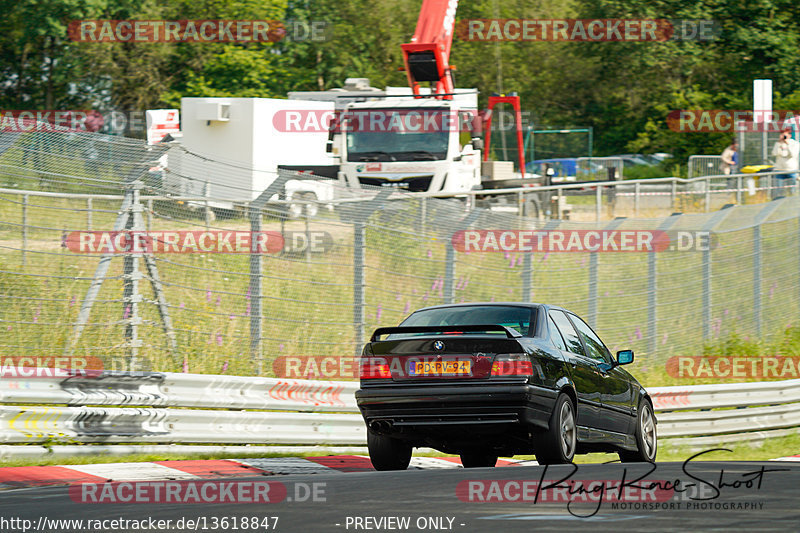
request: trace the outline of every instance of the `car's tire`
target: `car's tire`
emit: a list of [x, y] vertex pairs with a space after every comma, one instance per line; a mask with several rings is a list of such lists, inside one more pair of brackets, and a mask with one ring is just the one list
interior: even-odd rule
[[467, 452], [460, 454], [461, 463], [464, 468], [493, 467], [496, 465], [499, 456], [489, 451], [474, 451], [472, 452]]
[[549, 421], [549, 427], [547, 431], [539, 435], [540, 441], [536, 447], [536, 459], [541, 464], [565, 464], [573, 461], [577, 446], [577, 430], [575, 405], [567, 394], [561, 393], [557, 398], [554, 408]]
[[618, 454], [621, 462], [645, 462], [654, 463], [657, 455], [657, 440], [656, 421], [652, 405], [649, 400], [643, 398], [640, 402], [635, 431], [635, 438], [637, 446], [637, 450], [619, 450]]
[[370, 459], [374, 468], [379, 471], [404, 470], [409, 466], [412, 453], [412, 447], [403, 441], [386, 436], [376, 434], [368, 430], [367, 433], [367, 440]]

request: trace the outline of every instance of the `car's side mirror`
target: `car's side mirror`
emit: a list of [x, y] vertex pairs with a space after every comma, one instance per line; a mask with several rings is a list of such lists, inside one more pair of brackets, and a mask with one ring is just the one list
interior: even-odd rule
[[634, 352], [631, 350], [622, 350], [617, 352], [616, 359], [617, 365], [623, 365], [628, 364], [633, 362], [634, 358]]

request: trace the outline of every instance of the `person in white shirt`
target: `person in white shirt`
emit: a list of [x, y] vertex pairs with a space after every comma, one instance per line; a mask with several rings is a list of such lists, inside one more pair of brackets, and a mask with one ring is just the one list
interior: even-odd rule
[[785, 194], [790, 194], [797, 178], [797, 172], [800, 168], [800, 142], [792, 138], [792, 127], [786, 126], [783, 130], [779, 139], [775, 144], [772, 151], [772, 155], [774, 158], [774, 169], [777, 171], [787, 171], [787, 173], [778, 175], [778, 188], [773, 189], [773, 198]]

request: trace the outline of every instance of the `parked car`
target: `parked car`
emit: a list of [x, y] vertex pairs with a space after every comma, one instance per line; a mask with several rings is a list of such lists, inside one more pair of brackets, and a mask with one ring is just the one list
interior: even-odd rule
[[622, 367], [634, 361], [632, 350], [619, 351], [614, 358], [596, 333], [577, 315], [558, 306], [529, 303], [473, 303], [427, 307], [414, 312], [397, 327], [378, 328], [364, 348], [360, 363], [360, 387], [355, 396], [367, 427], [369, 455], [376, 470], [407, 469], [414, 447], [431, 447], [445, 453], [459, 454], [464, 467], [494, 466], [498, 457], [534, 453], [541, 464], [572, 462], [575, 454], [600, 451], [617, 452], [622, 461], [655, 462], [657, 450], [656, 423], [651, 398], [639, 382]]

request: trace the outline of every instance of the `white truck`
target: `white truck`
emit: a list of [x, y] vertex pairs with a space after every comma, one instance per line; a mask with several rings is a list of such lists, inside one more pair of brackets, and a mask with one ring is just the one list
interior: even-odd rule
[[297, 101], [326, 101], [334, 103], [340, 120], [329, 133], [329, 149], [339, 166], [337, 176], [342, 185], [355, 189], [365, 185], [391, 187], [416, 192], [432, 192], [455, 193], [478, 189], [481, 183], [481, 156], [479, 139], [473, 136], [474, 126], [478, 124], [477, 107], [477, 90], [457, 89], [452, 101], [430, 98], [414, 98], [409, 87], [388, 87], [383, 91], [370, 87], [366, 78], [347, 79], [345, 88], [326, 91], [302, 92], [289, 92], [289, 99]]
[[[292, 92], [287, 99], [249, 98], [183, 98], [181, 102], [181, 133], [175, 147], [169, 152], [163, 184], [167, 192], [183, 196], [208, 196], [211, 208], [229, 209], [253, 201], [272, 183], [280, 169], [307, 173], [311, 179], [290, 180], [282, 193], [286, 200], [299, 202], [288, 205], [290, 217], [300, 215], [305, 204], [313, 216], [319, 204], [306, 201], [328, 204], [346, 192], [353, 195], [364, 186], [390, 187], [410, 192], [428, 192], [454, 194], [473, 190], [537, 184], [535, 179], [515, 173], [511, 162], [481, 162], [480, 120], [477, 109], [477, 91], [473, 89], [455, 89], [451, 100], [413, 96], [407, 87], [372, 88], [365, 78], [347, 79], [345, 87], [328, 91]], [[517, 210], [516, 197], [487, 197], [488, 206]], [[526, 214], [537, 216], [540, 202], [531, 194], [531, 200], [525, 208]]]

